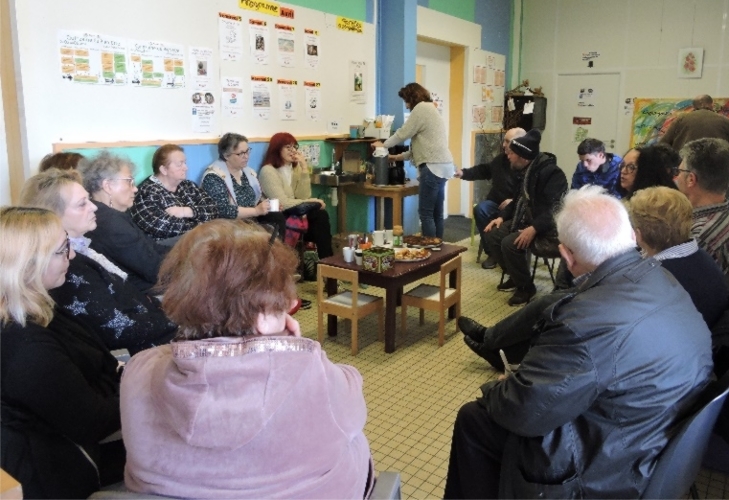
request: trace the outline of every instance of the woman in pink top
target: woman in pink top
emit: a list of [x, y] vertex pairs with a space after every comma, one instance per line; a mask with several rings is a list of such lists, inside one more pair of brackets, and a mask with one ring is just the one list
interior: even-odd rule
[[125, 369], [121, 390], [122, 430], [127, 453], [126, 487], [137, 492], [188, 498], [364, 498], [372, 482], [370, 450], [363, 431], [367, 415], [361, 376], [352, 366], [332, 364], [316, 341], [300, 337], [299, 325], [286, 314], [297, 298], [292, 276], [298, 260], [292, 250], [260, 228], [235, 220], [215, 220], [199, 226], [184, 235], [163, 262], [159, 279], [165, 290], [162, 308], [180, 326], [176, 342], [144, 351], [133, 357]]

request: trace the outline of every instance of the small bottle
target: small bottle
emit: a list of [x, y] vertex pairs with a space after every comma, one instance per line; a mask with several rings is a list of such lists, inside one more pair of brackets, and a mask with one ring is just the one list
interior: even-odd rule
[[403, 231], [402, 226], [398, 225], [393, 226], [393, 247], [402, 247], [403, 243]]

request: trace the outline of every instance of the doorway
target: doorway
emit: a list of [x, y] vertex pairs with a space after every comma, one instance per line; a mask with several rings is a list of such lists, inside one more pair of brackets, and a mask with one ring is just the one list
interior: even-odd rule
[[569, 184], [579, 160], [576, 152], [578, 144], [586, 137], [598, 139], [605, 143], [606, 152], [615, 153], [619, 108], [620, 73], [606, 73], [604, 74], [562, 74], [557, 76], [557, 94], [554, 108], [556, 111], [553, 153], [557, 155], [557, 163], [565, 173]]

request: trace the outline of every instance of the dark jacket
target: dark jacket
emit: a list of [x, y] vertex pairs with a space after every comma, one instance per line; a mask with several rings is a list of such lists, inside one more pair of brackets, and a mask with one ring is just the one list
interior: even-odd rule
[[143, 349], [169, 342], [175, 333], [176, 327], [162, 311], [158, 300], [145, 294], [119, 277], [110, 273], [95, 261], [79, 253], [70, 261], [65, 284], [48, 292], [57, 304], [89, 325], [98, 334], [109, 349], [117, 349], [126, 348], [133, 354]]
[[132, 220], [128, 213], [119, 211], [97, 201], [92, 201], [98, 208], [96, 214], [97, 228], [84, 235], [91, 239], [90, 247], [108, 258], [128, 274], [128, 281], [141, 291], [146, 292], [156, 283], [159, 270], [162, 260], [171, 247], [158, 244], [144, 233]]
[[660, 140], [661, 143], [665, 143], [671, 146], [674, 150], [679, 151], [687, 143], [693, 140], [704, 138], [717, 138], [729, 141], [729, 119], [722, 115], [706, 109], [700, 109], [686, 113], [680, 114], [669, 127], [667, 131]]
[[516, 172], [511, 169], [508, 159], [505, 153], [499, 153], [491, 162], [477, 165], [471, 168], [462, 170], [462, 179], [467, 181], [484, 180], [492, 180], [492, 187], [488, 194], [486, 199], [494, 202], [498, 205], [507, 199], [514, 198], [518, 187], [518, 177]]
[[[116, 360], [94, 333], [59, 309], [48, 327], [29, 322], [24, 328], [14, 322], [3, 327], [0, 339], [2, 416], [2, 467], [22, 484], [24, 498], [86, 498], [101, 486], [94, 464], [99, 462], [99, 441], [120, 429], [119, 382]], [[89, 455], [88, 459], [79, 446]]]
[[479, 401], [497, 423], [509, 431], [502, 462], [500, 498], [639, 498], [646, 487], [657, 457], [667, 443], [673, 425], [684, 416], [708, 382], [712, 367], [710, 332], [686, 291], [662, 269], [655, 259], [642, 259], [637, 251], [630, 251], [602, 263], [575, 291], [544, 311], [539, 334], [514, 376], [482, 386], [483, 396]]
[[514, 201], [505, 207], [502, 216], [505, 221], [510, 221], [519, 214], [516, 214], [520, 198], [524, 197], [525, 207], [524, 216], [516, 223], [518, 229], [532, 225], [536, 230], [538, 236], [546, 236], [555, 231], [554, 212], [567, 190], [567, 182], [565, 174], [557, 165], [555, 155], [548, 153], [540, 153], [526, 169], [525, 177]]

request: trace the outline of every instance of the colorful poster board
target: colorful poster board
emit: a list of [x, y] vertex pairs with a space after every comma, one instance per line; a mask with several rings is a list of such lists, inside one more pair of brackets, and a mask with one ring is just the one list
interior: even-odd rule
[[[682, 114], [693, 110], [692, 98], [635, 98], [634, 103], [634, 108], [632, 122], [630, 147], [655, 143], [662, 137], [676, 118]], [[729, 98], [714, 98], [714, 107], [716, 111], [725, 116], [729, 117]]]

